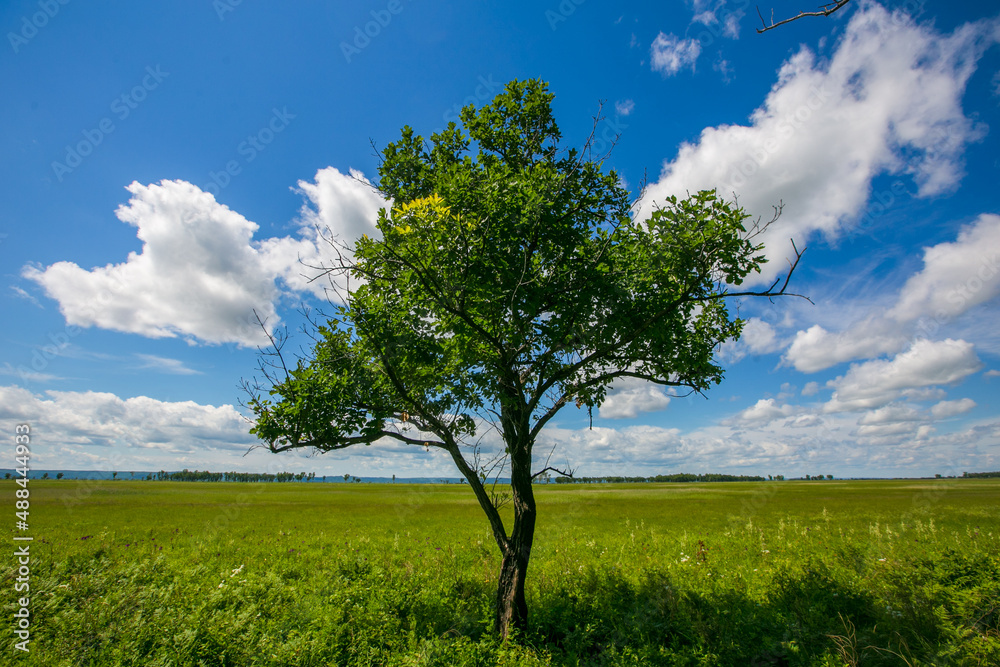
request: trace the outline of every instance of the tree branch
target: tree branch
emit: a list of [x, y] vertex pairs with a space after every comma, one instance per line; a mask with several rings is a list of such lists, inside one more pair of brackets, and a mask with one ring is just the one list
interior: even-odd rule
[[565, 477], [572, 478], [575, 471], [571, 469], [567, 472], [562, 471], [554, 467], [548, 466], [533, 474], [531, 478], [532, 480], [550, 470], [555, 472]]
[[775, 23], [773, 16], [773, 8], [771, 14], [771, 24], [768, 25], [757, 6], [757, 11], [762, 23], [763, 28], [757, 29], [757, 33], [760, 34], [788, 23], [806, 17], [811, 17], [828, 16], [840, 9], [851, 1], [849, 0], [836, 0], [820, 6], [821, 10], [813, 12], [801, 12], [795, 16]]
[[497, 509], [491, 500], [476, 472], [469, 465], [460, 451], [457, 444], [453, 440], [446, 449], [451, 455], [456, 465], [469, 482], [481, 507], [488, 517], [494, 537], [502, 553], [506, 553], [508, 546], [508, 537], [502, 520]]

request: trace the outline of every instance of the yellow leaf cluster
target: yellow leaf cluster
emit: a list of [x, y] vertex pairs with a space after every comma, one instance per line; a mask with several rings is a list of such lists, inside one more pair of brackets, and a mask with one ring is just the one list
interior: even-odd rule
[[[445, 216], [450, 214], [450, 208], [445, 205], [442, 197], [435, 193], [427, 197], [419, 198], [401, 205], [396, 211], [396, 219], [414, 216], [427, 216], [432, 214], [436, 214], [440, 216]], [[412, 231], [412, 227], [409, 224], [396, 226], [395, 230], [400, 233], [405, 234]]]

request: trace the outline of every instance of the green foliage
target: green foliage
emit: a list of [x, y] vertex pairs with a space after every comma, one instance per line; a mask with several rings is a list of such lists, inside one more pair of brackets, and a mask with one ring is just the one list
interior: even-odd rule
[[[276, 450], [304, 445], [329, 450], [391, 437], [410, 443], [451, 447], [475, 434], [478, 419], [499, 422], [506, 445], [529, 451], [539, 428], [565, 405], [599, 407], [615, 378], [634, 377], [702, 391], [723, 378], [712, 354], [720, 343], [739, 336], [743, 322], [729, 317], [724, 298], [765, 261], [744, 225], [747, 213], [708, 190], [683, 199], [669, 198], [646, 220], [633, 220], [629, 195], [615, 174], [575, 149], [559, 149], [561, 135], [550, 110], [553, 96], [543, 82], [513, 82], [488, 106], [462, 110], [463, 129], [454, 124], [425, 141], [408, 127], [383, 151], [379, 187], [394, 203], [379, 213], [379, 238], [361, 238], [353, 249], [354, 262], [346, 269], [357, 285], [348, 300], [319, 331], [313, 355], [274, 379], [268, 394], [253, 392], [249, 403], [257, 417], [254, 433]], [[400, 433], [399, 424], [415, 426], [423, 435]]]
[[[489, 634], [498, 557], [466, 491], [456, 486], [259, 484], [238, 498], [229, 484], [110, 482], [71, 483], [33, 481], [32, 604], [32, 653], [19, 658], [22, 665], [94, 666], [505, 665], [874, 665], [987, 665], [1000, 661], [1000, 522], [995, 511], [1000, 489], [994, 480], [748, 484], [545, 486], [537, 490], [540, 505], [556, 520], [539, 532], [528, 594], [536, 619], [520, 643], [503, 643]], [[3, 609], [13, 610], [16, 562], [3, 563]]]

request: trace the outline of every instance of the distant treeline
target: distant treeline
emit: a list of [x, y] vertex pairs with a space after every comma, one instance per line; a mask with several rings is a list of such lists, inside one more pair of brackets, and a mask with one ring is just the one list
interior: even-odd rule
[[312, 481], [316, 477], [315, 473], [300, 473], [280, 472], [275, 474], [267, 473], [195, 471], [185, 470], [174, 472], [161, 471], [147, 476], [146, 480], [163, 481], [249, 482], [277, 482]]
[[[561, 477], [554, 478], [555, 483], [632, 483], [655, 482], [733, 482], [766, 481], [766, 477], [722, 474], [700, 474], [678, 473], [667, 475], [659, 475], [648, 477], [634, 476], [574, 477], [575, 478]], [[784, 479], [780, 475], [774, 479]]]
[[972, 472], [974, 473], [964, 472], [962, 477], [971, 478], [995, 478], [1000, 477], [1000, 471], [996, 471], [992, 472]]

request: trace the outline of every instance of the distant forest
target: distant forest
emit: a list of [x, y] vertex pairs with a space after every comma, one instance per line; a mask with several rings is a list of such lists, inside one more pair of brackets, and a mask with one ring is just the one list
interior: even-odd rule
[[[737, 482], [777, 480], [784, 480], [782, 474], [772, 477], [719, 474], [704, 474], [678, 473], [669, 475], [643, 476], [562, 477], [551, 478], [545, 477], [540, 481], [560, 484], [571, 483], [602, 483], [685, 482]], [[256, 482], [277, 482], [314, 481], [316, 477], [315, 473], [295, 473], [283, 472], [274, 474], [262, 473], [192, 471], [186, 469], [178, 472], [162, 471], [145, 476], [145, 480], [162, 481]], [[343, 475], [344, 481], [361, 481], [357, 477]], [[321, 481], [326, 481], [327, 477], [323, 476]]]
[[[678, 483], [701, 482], [753, 482], [786, 480], [784, 475], [736, 475], [713, 473], [700, 474], [676, 473], [667, 475], [639, 476], [554, 477], [544, 473], [535, 483], [575, 484], [614, 483]], [[155, 481], [241, 482], [308, 482], [317, 481], [317, 474], [304, 472], [296, 473], [286, 472], [270, 473], [192, 471], [185, 469], [177, 472], [160, 471], [137, 476], [133, 473], [126, 478], [119, 472], [112, 473], [112, 479], [125, 479]], [[1000, 471], [988, 472], [964, 472], [961, 478], [1000, 478]], [[361, 482], [361, 478], [350, 475], [319, 476], [319, 481], [326, 482], [328, 478], [332, 481]], [[805, 480], [832, 480], [834, 475], [805, 475]], [[65, 474], [61, 472], [54, 478], [61, 479]], [[10, 479], [11, 473], [7, 472], [3, 477]], [[41, 479], [50, 479], [47, 472]], [[440, 480], [445, 484], [454, 480]], [[392, 475], [392, 481], [396, 482], [396, 477]], [[458, 483], [465, 483], [464, 478]]]
[[[147, 476], [146, 480], [163, 481], [206, 481], [217, 482], [221, 481], [230, 482], [277, 482], [312, 481], [316, 477], [315, 473], [300, 473], [280, 472], [275, 474], [265, 473], [190, 471], [186, 469], [176, 472], [161, 471]], [[321, 478], [325, 481], [326, 477]]]
[[[766, 481], [767, 478], [760, 476], [751, 476], [720, 474], [703, 474], [677, 473], [668, 475], [659, 475], [647, 477], [637, 476], [569, 477], [558, 477], [553, 480], [556, 484], [575, 483], [628, 483], [657, 482], [730, 482], [753, 481]], [[780, 474], [773, 479], [785, 479]]]

